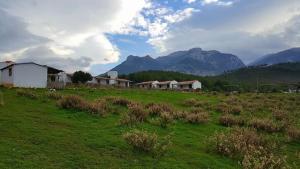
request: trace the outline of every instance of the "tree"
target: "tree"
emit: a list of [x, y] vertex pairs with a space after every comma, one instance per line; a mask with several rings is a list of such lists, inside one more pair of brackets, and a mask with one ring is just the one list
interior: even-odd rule
[[92, 80], [92, 77], [90, 73], [81, 71], [77, 71], [73, 74], [72, 78], [72, 82], [75, 83], [83, 83], [83, 84], [87, 82], [88, 81]]

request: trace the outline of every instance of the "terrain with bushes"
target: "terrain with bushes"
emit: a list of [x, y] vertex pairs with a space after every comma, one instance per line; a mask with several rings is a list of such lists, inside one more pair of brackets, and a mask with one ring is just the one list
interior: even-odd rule
[[129, 79], [134, 82], [139, 82], [155, 80], [161, 81], [170, 80], [184, 81], [187, 80], [197, 80], [201, 81], [204, 87], [204, 90], [227, 91], [250, 91], [259, 90], [265, 92], [285, 90], [285, 91], [291, 88], [294, 89], [300, 88], [300, 62], [293, 63], [282, 63], [268, 66], [266, 65], [251, 66], [229, 71], [217, 76], [199, 76], [181, 73], [177, 72], [159, 71], [150, 71], [138, 72], [127, 75], [124, 75], [121, 77]]
[[300, 94], [282, 94], [276, 93], [262, 94], [256, 93], [228, 94], [213, 92], [199, 92], [195, 93], [171, 91], [105, 88], [87, 88], [81, 87], [55, 91], [49, 91], [45, 89], [14, 89], [0, 88], [0, 135], [0, 168], [195, 168], [230, 169], [234, 168], [255, 169], [263, 169], [300, 168]]

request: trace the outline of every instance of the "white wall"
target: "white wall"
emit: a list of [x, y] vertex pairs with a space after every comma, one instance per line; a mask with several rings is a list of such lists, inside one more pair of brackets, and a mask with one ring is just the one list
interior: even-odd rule
[[170, 88], [172, 89], [176, 89], [177, 87], [177, 83], [179, 82], [175, 81], [171, 81], [170, 84]]
[[118, 72], [116, 71], [109, 71], [108, 73], [107, 71], [107, 76], [113, 79], [119, 78], [118, 77]]
[[13, 83], [15, 87], [20, 87], [39, 88], [46, 88], [47, 86], [47, 76], [48, 68], [46, 67], [40, 66], [33, 64], [21, 64], [17, 65], [14, 65], [13, 70]]
[[202, 87], [202, 86], [201, 82], [197, 81], [195, 81], [192, 86], [193, 89], [201, 89]]

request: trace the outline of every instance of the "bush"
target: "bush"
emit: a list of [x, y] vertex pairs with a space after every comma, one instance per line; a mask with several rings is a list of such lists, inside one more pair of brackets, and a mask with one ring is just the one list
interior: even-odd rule
[[286, 164], [286, 158], [284, 157], [276, 156], [272, 153], [271, 153], [262, 147], [260, 145], [259, 147], [249, 146], [249, 148], [245, 154], [241, 163], [243, 168], [246, 169], [283, 169], [288, 168]]
[[219, 123], [223, 125], [228, 127], [231, 126], [242, 126], [246, 123], [245, 122], [242, 118], [233, 116], [234, 115], [228, 114], [224, 114], [226, 115], [222, 115], [219, 119]]
[[171, 113], [167, 112], [164, 112], [160, 114], [160, 123], [161, 127], [166, 128], [168, 125], [169, 124], [173, 122], [173, 117]]
[[87, 82], [88, 81], [92, 80], [93, 78], [90, 73], [81, 71], [77, 71], [73, 73], [72, 78], [73, 79], [71, 79], [73, 83], [77, 84], [78, 83], [83, 83], [83, 84]]
[[142, 107], [137, 105], [129, 107], [129, 112], [123, 116], [123, 119], [122, 117], [120, 123], [126, 125], [132, 125], [136, 123], [144, 122], [147, 118], [149, 114], [149, 112]]
[[277, 120], [284, 120], [288, 119], [288, 116], [286, 112], [282, 110], [278, 109], [273, 109], [272, 112], [273, 117]]
[[78, 110], [82, 111], [87, 109], [88, 105], [88, 103], [82, 98], [78, 96], [74, 95], [70, 95], [70, 96], [63, 97], [62, 99], [58, 101], [58, 106], [65, 109], [71, 109]]
[[300, 141], [300, 129], [298, 129], [294, 127], [289, 127], [291, 128], [288, 128], [286, 132], [289, 139], [291, 140]]
[[86, 101], [81, 97], [75, 95], [72, 95], [64, 97], [57, 102], [58, 106], [65, 109], [71, 109], [81, 111], [86, 111], [94, 115], [99, 115], [103, 116], [107, 114], [110, 110], [109, 104], [104, 100], [97, 100], [93, 102], [90, 102]]
[[246, 153], [250, 146], [256, 146], [254, 147], [262, 146], [266, 146], [267, 142], [264, 140], [262, 136], [258, 134], [255, 130], [242, 128], [233, 128], [230, 132], [226, 133], [225, 132], [219, 133], [212, 137], [211, 141], [215, 150], [220, 154], [225, 155], [231, 157], [238, 157]]
[[240, 113], [244, 110], [243, 109], [241, 106], [234, 106], [230, 107], [229, 113], [236, 115], [242, 114]]
[[17, 90], [17, 95], [26, 97], [32, 99], [38, 99], [38, 96], [34, 93], [28, 90]]
[[151, 153], [156, 156], [160, 156], [164, 154], [166, 154], [165, 153], [171, 144], [170, 137], [168, 136], [161, 139], [159, 139], [157, 135], [154, 133], [150, 133], [142, 131], [137, 130], [133, 130], [135, 131], [128, 132], [123, 135], [123, 137], [128, 144], [132, 146], [133, 146], [134, 149], [145, 152], [150, 153]]
[[228, 104], [224, 103], [222, 103], [218, 104], [215, 108], [215, 110], [218, 112], [225, 113], [226, 114], [230, 112], [230, 108]]
[[150, 103], [145, 106], [148, 111], [149, 111], [150, 115], [156, 115], [160, 116], [161, 113], [166, 112], [172, 113], [174, 110], [173, 111], [173, 107], [170, 106], [170, 105], [162, 103], [158, 104], [159, 103]]
[[46, 97], [47, 97], [54, 100], [58, 100], [63, 98], [64, 97], [60, 94], [55, 92], [48, 92], [47, 94], [46, 92]]
[[110, 102], [115, 105], [126, 106], [128, 107], [131, 103], [132, 105], [132, 101], [129, 100], [124, 98], [116, 97], [105, 97], [105, 101], [106, 100]]
[[93, 102], [87, 104], [86, 109], [89, 113], [96, 115], [100, 115], [103, 116], [107, 115], [109, 111], [111, 111], [109, 104], [104, 100], [100, 100], [102, 99], [98, 100], [97, 100]]
[[187, 106], [191, 107], [190, 106], [194, 107], [192, 106], [197, 106], [198, 102], [198, 100], [194, 98], [192, 98], [188, 99], [184, 100], [184, 101], [183, 105]]
[[282, 127], [274, 123], [272, 120], [268, 119], [260, 119], [254, 118], [256, 119], [252, 119], [249, 123], [249, 126], [254, 128], [258, 130], [262, 130], [268, 132], [277, 132], [281, 130], [282, 128]]
[[209, 120], [209, 114], [201, 109], [196, 109], [192, 110], [189, 114], [186, 115], [185, 120], [190, 123], [207, 123]]

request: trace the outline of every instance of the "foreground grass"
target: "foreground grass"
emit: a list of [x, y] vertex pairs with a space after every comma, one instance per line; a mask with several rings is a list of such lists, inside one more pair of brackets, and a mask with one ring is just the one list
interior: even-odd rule
[[[218, 131], [223, 131], [229, 129], [218, 124], [219, 113], [211, 111], [212, 119], [209, 123], [196, 125], [186, 123], [181, 121], [177, 121], [165, 129], [158, 126], [147, 123], [142, 123], [132, 127], [120, 126], [119, 122], [121, 114], [127, 110], [120, 107], [116, 107], [118, 114], [110, 114], [106, 117], [101, 117], [90, 115], [84, 112], [80, 112], [72, 110], [65, 110], [61, 109], [56, 106], [56, 101], [48, 99], [44, 97], [45, 90], [34, 90], [40, 97], [37, 99], [30, 99], [18, 96], [15, 89], [5, 89], [1, 88], [4, 104], [0, 109], [0, 168], [208, 168], [223, 169], [240, 168], [237, 161], [208, 151], [208, 138]], [[225, 96], [216, 96], [204, 94], [172, 92], [173, 91], [158, 91], [107, 89], [68, 89], [58, 92], [65, 95], [74, 94], [84, 97], [88, 100], [92, 100], [106, 96], [118, 96], [143, 103], [155, 102], [162, 103], [162, 102], [171, 104], [180, 110], [189, 109], [182, 105], [183, 101], [190, 98], [195, 98], [208, 101], [212, 104], [217, 104]], [[173, 144], [168, 152], [162, 157], [158, 158], [154, 158], [145, 153], [133, 150], [122, 138], [123, 133], [133, 128], [142, 129], [162, 135], [171, 134]], [[300, 168], [299, 153], [300, 146], [299, 142], [284, 142], [284, 154], [287, 154], [289, 163], [292, 168]], [[273, 136], [280, 140], [284, 140], [284, 136], [279, 134]]]

